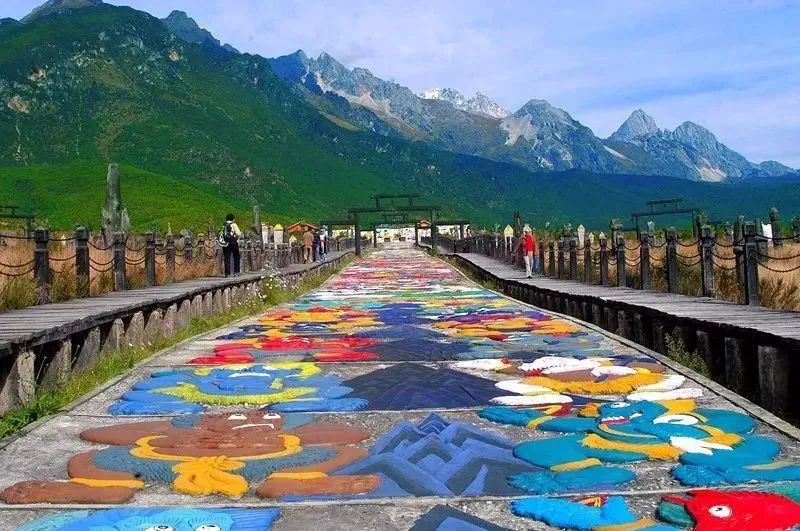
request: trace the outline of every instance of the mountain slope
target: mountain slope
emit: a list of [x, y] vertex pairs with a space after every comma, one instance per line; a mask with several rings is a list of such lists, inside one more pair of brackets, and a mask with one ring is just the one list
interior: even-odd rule
[[[308, 99], [314, 106], [331, 97], [343, 98], [349, 104], [334, 110], [335, 116], [357, 126], [388, 135], [387, 129], [411, 139], [425, 141], [437, 148], [513, 163], [533, 171], [581, 169], [597, 172], [610, 172], [681, 177], [696, 180], [729, 182], [745, 178], [800, 174], [775, 162], [764, 166], [752, 163], [717, 141], [713, 134], [688, 121], [673, 132], [659, 129], [652, 118], [640, 109], [635, 111], [609, 139], [602, 140], [563, 109], [559, 109], [542, 100], [531, 100], [520, 109], [511, 114], [479, 92], [469, 100], [453, 88], [433, 89], [416, 94], [406, 87], [380, 79], [364, 68], [349, 69], [324, 52], [316, 60], [299, 52], [269, 60], [278, 77], [295, 83], [308, 93], [318, 97]], [[365, 121], [363, 111], [368, 111], [370, 118]]]
[[[302, 67], [302, 57], [276, 68], [276, 63], [255, 55], [229, 53], [178, 38], [161, 20], [133, 9], [102, 4], [37, 17], [27, 23], [0, 25], [0, 201], [36, 211], [58, 228], [69, 229], [76, 223], [98, 226], [105, 162], [123, 164], [123, 190], [135, 226], [148, 229], [152, 221], [202, 229], [230, 210], [245, 212], [252, 203], [260, 203], [270, 220], [342, 216], [344, 207], [367, 204], [370, 193], [407, 191], [421, 193], [424, 201], [442, 204], [445, 216], [460, 215], [478, 224], [493, 224], [519, 209], [527, 219], [603, 224], [646, 199], [679, 189], [688, 201], [717, 196], [728, 202], [722, 215], [797, 204], [797, 190], [765, 186], [735, 194], [664, 179], [549, 172], [531, 173], [522, 167], [440, 149], [443, 140], [411, 141], [393, 127], [414, 117], [375, 105], [373, 110], [354, 102], [349, 90], [372, 83], [368, 94], [409, 97], [408, 111], [417, 107], [429, 120], [431, 139], [445, 133], [440, 118], [456, 115], [481, 135], [496, 136], [501, 146], [510, 137], [499, 121], [458, 110], [444, 101], [423, 102], [399, 86], [388, 86], [366, 71], [355, 71], [336, 88], [345, 95], [322, 91], [317, 74]], [[530, 124], [547, 123], [546, 131], [519, 135], [509, 152], [523, 157], [528, 144], [564, 160], [560, 142], [574, 143], [589, 133], [563, 111], [534, 101], [516, 119]], [[331, 72], [339, 66], [324, 57], [319, 72]], [[284, 82], [273, 69], [294, 75], [300, 81]], [[607, 153], [605, 147], [586, 136], [592, 150]], [[340, 118], [338, 112], [361, 121]]]
[[[773, 161], [756, 165], [718, 141], [714, 134], [704, 127], [688, 121], [680, 125], [673, 131], [659, 129], [653, 119], [639, 108], [608, 139], [611, 147], [632, 158], [638, 156], [636, 170], [642, 173], [658, 173], [711, 182], [732, 181], [750, 178], [761, 178], [785, 175], [799, 175], [796, 171]], [[650, 171], [643, 171], [643, 167], [650, 165]], [[640, 148], [641, 152], [637, 152], [633, 146]]]

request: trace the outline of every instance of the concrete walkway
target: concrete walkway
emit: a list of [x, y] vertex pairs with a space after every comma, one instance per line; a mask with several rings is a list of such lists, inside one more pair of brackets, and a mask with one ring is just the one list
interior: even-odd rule
[[[663, 529], [682, 529], [711, 516], [700, 507], [737, 504], [767, 519], [770, 507], [789, 504], [798, 490], [800, 439], [791, 427], [774, 428], [771, 417], [749, 403], [652, 352], [577, 321], [518, 303], [475, 285], [446, 264], [407, 246], [389, 245], [356, 262], [315, 291], [290, 304], [182, 344], [151, 359], [117, 381], [12, 441], [0, 452], [0, 522], [8, 529], [85, 529], [102, 523], [110, 529], [359, 530], [541, 529], [631, 524], [624, 529], [645, 529], [657, 518]], [[703, 499], [686, 495], [691, 488], [761, 489], [757, 504], [738, 493], [706, 492]]]

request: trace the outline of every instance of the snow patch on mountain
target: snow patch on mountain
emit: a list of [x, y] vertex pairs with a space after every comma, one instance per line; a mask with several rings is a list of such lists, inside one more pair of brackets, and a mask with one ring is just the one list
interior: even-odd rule
[[604, 149], [609, 153], [614, 156], [623, 160], [627, 160], [630, 161], [632, 160], [623, 154], [605, 145], [603, 145]]
[[468, 99], [457, 90], [449, 88], [434, 88], [417, 93], [417, 96], [423, 99], [447, 101], [457, 108], [461, 110], [494, 118], [504, 118], [510, 114], [509, 112], [487, 96], [477, 91], [475, 95]]

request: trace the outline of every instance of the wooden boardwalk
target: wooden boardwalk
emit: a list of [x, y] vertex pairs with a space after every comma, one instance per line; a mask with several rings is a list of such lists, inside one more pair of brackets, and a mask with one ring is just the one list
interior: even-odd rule
[[684, 295], [586, 284], [578, 281], [563, 280], [542, 276], [535, 276], [531, 279], [524, 278], [524, 271], [519, 268], [484, 255], [473, 253], [455, 253], [454, 255], [485, 271], [496, 278], [530, 286], [543, 291], [565, 294], [625, 306], [647, 313], [656, 313], [679, 320], [691, 320], [718, 327], [722, 330], [744, 329], [755, 335], [767, 335], [800, 348], [800, 312], [772, 310], [760, 307], [742, 305], [705, 297], [693, 297]]
[[[164, 306], [198, 294], [259, 280], [267, 274], [264, 270], [231, 277], [207, 277], [153, 287], [116, 292], [97, 296], [41, 305], [0, 313], [0, 358], [12, 354], [12, 346], [23, 344], [29, 347], [59, 339], [81, 330], [85, 330], [151, 306]], [[306, 264], [293, 264], [278, 271], [285, 276], [292, 276], [333, 261], [353, 251], [331, 252], [325, 261]]]

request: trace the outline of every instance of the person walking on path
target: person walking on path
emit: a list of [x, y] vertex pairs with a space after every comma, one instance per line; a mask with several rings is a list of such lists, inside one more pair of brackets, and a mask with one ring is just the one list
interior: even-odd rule
[[324, 230], [320, 230], [319, 234], [320, 236], [320, 255], [322, 260], [325, 260], [328, 251], [327, 248], [327, 235]]
[[526, 278], [532, 278], [532, 267], [535, 266], [538, 271], [538, 264], [535, 265], [535, 257], [537, 249], [537, 243], [535, 238], [532, 233], [532, 229], [527, 225], [525, 225], [523, 238], [524, 244], [524, 257], [526, 273]]
[[308, 227], [302, 236], [302, 242], [304, 247], [303, 251], [303, 255], [304, 263], [309, 263], [312, 258], [312, 250], [314, 242], [314, 235]]
[[320, 232], [318, 229], [314, 231], [313, 246], [313, 258], [314, 262], [322, 260], [322, 254], [321, 237]]
[[220, 245], [223, 251], [224, 269], [224, 273], [227, 278], [230, 274], [238, 275], [240, 272], [240, 252], [238, 240], [242, 235], [241, 230], [235, 222], [235, 218], [234, 214], [230, 213], [226, 217], [225, 225], [222, 228], [219, 240]]

